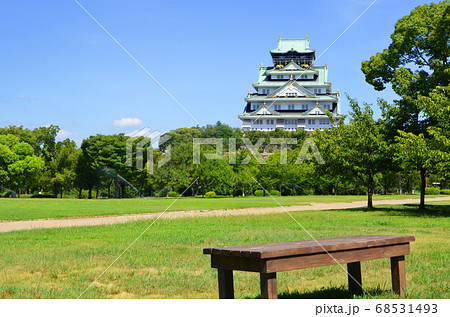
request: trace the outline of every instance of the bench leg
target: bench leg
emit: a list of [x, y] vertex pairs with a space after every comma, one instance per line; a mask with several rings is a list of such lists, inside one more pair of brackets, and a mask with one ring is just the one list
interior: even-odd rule
[[405, 259], [405, 257], [403, 256], [399, 256], [395, 257], [390, 257], [391, 267], [392, 287], [394, 292], [403, 297], [405, 295], [406, 285]]
[[218, 279], [219, 295], [219, 299], [234, 299], [233, 275], [233, 271], [231, 270], [218, 269]]
[[262, 299], [277, 299], [277, 286], [276, 273], [260, 273], [261, 296]]
[[347, 263], [348, 278], [349, 290], [352, 294], [363, 294], [362, 283], [361, 270], [361, 266], [360, 262], [353, 262], [351, 263]]

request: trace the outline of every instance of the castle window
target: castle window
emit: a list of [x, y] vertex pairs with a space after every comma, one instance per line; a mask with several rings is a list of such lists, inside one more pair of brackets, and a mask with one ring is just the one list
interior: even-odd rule
[[295, 106], [293, 105], [288, 105], [288, 110], [294, 110]]

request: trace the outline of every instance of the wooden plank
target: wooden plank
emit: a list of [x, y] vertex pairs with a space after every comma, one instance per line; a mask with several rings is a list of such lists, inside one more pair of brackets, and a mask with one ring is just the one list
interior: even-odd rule
[[219, 295], [219, 299], [234, 299], [234, 293], [233, 276], [233, 272], [232, 270], [228, 270], [218, 269], [218, 281]]
[[403, 256], [394, 256], [396, 257], [391, 257], [390, 261], [391, 263], [391, 271], [392, 283], [393, 291], [402, 297], [405, 295], [406, 287], [406, 280], [405, 261], [405, 257]]
[[263, 272], [265, 269], [265, 261], [260, 259], [247, 258], [239, 257], [235, 257], [215, 255], [213, 254], [211, 257], [211, 267], [214, 268], [230, 270], [236, 270], [256, 272]]
[[260, 277], [261, 297], [263, 299], [277, 299], [277, 286], [276, 273], [271, 273], [267, 274], [265, 273], [260, 273]]
[[298, 269], [331, 265], [353, 262], [357, 262], [397, 256], [408, 255], [410, 251], [409, 243], [389, 246], [352, 250], [339, 251], [327, 253], [286, 257], [272, 259], [268, 259], [264, 268], [263, 273], [279, 272]]
[[221, 248], [208, 248], [203, 250], [204, 254], [213, 254], [225, 256], [248, 257], [266, 259], [276, 257], [317, 253], [328, 252], [341, 250], [358, 249], [368, 247], [372, 247], [410, 242], [415, 240], [413, 236], [396, 236], [367, 235], [363, 236], [350, 236], [342, 237], [311, 240], [293, 241], [253, 245], [227, 247]]
[[361, 268], [361, 264], [358, 260], [358, 262], [353, 262], [347, 263], [348, 278], [349, 290], [352, 294], [362, 294], [363, 292], [362, 285]]

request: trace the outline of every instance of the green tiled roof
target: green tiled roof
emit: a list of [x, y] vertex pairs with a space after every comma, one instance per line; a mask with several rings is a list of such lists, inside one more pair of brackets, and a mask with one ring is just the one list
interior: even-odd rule
[[315, 52], [315, 50], [309, 48], [309, 39], [281, 39], [281, 37], [278, 41], [277, 49], [269, 51], [272, 53], [285, 53], [293, 50], [300, 53]]

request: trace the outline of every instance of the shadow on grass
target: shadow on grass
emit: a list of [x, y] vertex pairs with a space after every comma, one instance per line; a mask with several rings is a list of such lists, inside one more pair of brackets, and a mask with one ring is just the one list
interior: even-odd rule
[[[390, 291], [380, 289], [379, 287], [372, 289], [366, 289], [370, 295], [366, 294], [362, 295], [354, 295], [345, 287], [330, 287], [328, 288], [323, 288], [312, 291], [306, 292], [300, 292], [296, 291], [292, 292], [283, 292], [278, 294], [278, 299], [342, 299], [365, 298], [378, 297], [383, 295], [390, 294]], [[262, 297], [259, 295], [257, 296], [248, 298], [254, 298], [259, 299]]]
[[405, 204], [403, 205], [377, 206], [371, 209], [365, 208], [359, 208], [345, 209], [348, 210], [354, 211], [375, 212], [383, 212], [387, 213], [392, 216], [405, 216], [428, 217], [450, 217], [450, 205], [425, 205], [425, 210], [419, 210], [419, 204]]

